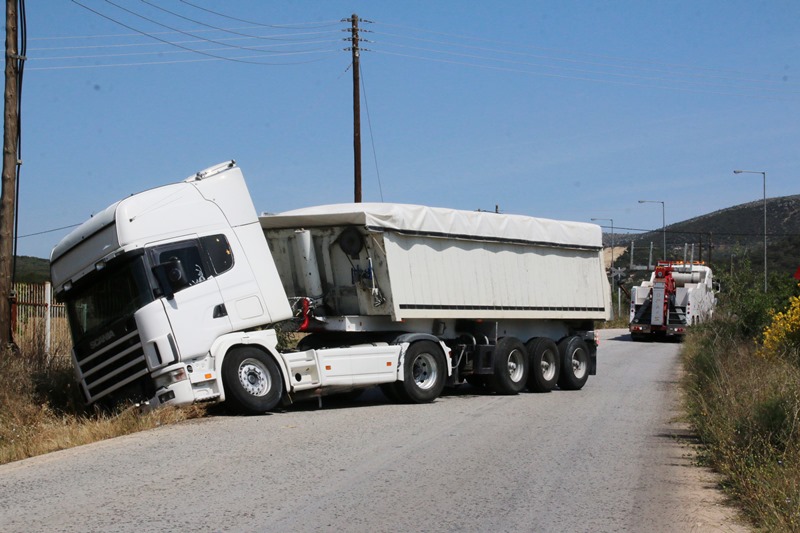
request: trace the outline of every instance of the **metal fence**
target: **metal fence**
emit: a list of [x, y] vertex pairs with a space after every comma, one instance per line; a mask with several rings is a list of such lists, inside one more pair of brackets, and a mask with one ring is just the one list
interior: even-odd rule
[[23, 353], [44, 353], [54, 355], [69, 355], [71, 348], [71, 342], [65, 306], [55, 301], [51, 284], [47, 282], [43, 284], [30, 284], [18, 283], [14, 284], [15, 300], [12, 304], [12, 330], [14, 337], [14, 341]]

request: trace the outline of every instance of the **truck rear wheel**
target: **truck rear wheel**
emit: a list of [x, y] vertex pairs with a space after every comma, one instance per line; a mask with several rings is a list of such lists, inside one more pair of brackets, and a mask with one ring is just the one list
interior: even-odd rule
[[588, 378], [589, 372], [589, 354], [588, 349], [584, 341], [580, 337], [572, 336], [561, 340], [558, 345], [561, 358], [561, 363], [560, 376], [558, 379], [558, 384], [562, 390], [580, 390], [585, 384]]
[[523, 390], [528, 380], [529, 364], [528, 352], [521, 341], [513, 337], [505, 337], [500, 339], [495, 347], [494, 354], [493, 374], [489, 378], [489, 383], [492, 389], [499, 394], [516, 394]]
[[429, 403], [436, 399], [441, 393], [444, 387], [446, 379], [446, 361], [441, 348], [431, 341], [419, 341], [411, 344], [404, 356], [404, 382], [397, 384], [397, 391], [401, 400], [411, 403]]
[[226, 356], [222, 366], [222, 380], [226, 395], [226, 402], [234, 411], [245, 414], [262, 414], [274, 408], [280, 400], [283, 393], [283, 382], [279, 368], [273, 359], [263, 351], [252, 347], [239, 347], [231, 350]]
[[550, 392], [556, 385], [558, 381], [560, 372], [560, 355], [558, 347], [554, 341], [548, 338], [537, 338], [529, 340], [526, 344], [530, 359], [530, 369], [527, 383], [528, 389], [532, 392]]

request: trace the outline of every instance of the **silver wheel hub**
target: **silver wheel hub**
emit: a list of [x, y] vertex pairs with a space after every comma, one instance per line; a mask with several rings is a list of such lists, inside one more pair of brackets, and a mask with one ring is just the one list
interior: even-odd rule
[[508, 355], [508, 370], [510, 378], [514, 382], [518, 382], [523, 379], [524, 369], [524, 360], [525, 354], [515, 349]]
[[433, 355], [428, 353], [421, 353], [416, 357], [412, 363], [412, 375], [415, 382], [420, 389], [428, 389], [434, 386], [437, 380], [438, 374], [437, 366]]
[[586, 359], [584, 355], [581, 350], [574, 350], [572, 357], [572, 367], [574, 376], [579, 379], [583, 377], [587, 370], [587, 364]]
[[551, 351], [547, 351], [542, 355], [541, 364], [541, 373], [544, 379], [548, 381], [552, 380], [555, 376], [556, 367], [555, 360], [555, 354]]
[[268, 393], [271, 388], [271, 378], [269, 373], [262, 363], [255, 359], [250, 358], [245, 360], [239, 365], [238, 372], [238, 377], [242, 386], [247, 393], [253, 396], [263, 396]]

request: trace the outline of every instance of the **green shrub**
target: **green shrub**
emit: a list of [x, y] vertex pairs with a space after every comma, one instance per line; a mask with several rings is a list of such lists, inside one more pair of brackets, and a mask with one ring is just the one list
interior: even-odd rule
[[718, 310], [713, 321], [692, 329], [686, 340], [683, 351], [686, 373], [684, 388], [691, 420], [706, 448], [704, 458], [723, 475], [725, 488], [738, 502], [755, 525], [769, 531], [800, 531], [800, 366], [797, 359], [763, 353], [762, 332], [787, 305], [797, 291], [796, 283], [790, 279], [770, 281], [768, 294], [763, 292], [763, 279], [746, 264], [731, 275], [721, 276], [723, 289]]

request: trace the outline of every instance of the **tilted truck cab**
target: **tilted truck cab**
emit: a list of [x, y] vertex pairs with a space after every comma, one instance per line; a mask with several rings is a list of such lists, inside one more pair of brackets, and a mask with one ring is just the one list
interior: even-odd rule
[[[66, 303], [74, 344], [73, 357], [76, 373], [88, 402], [130, 399], [156, 405], [225, 400], [244, 413], [265, 412], [282, 400], [286, 402], [379, 385], [390, 398], [413, 402], [434, 401], [446, 383], [470, 382], [508, 395], [523, 390], [580, 389], [596, 368], [596, 342], [592, 321], [608, 318], [609, 292], [602, 262], [599, 226], [588, 224], [395, 204], [344, 204], [258, 217], [240, 170], [231, 161], [198, 173], [181, 182], [139, 193], [115, 203], [74, 230], [55, 247], [51, 256], [52, 279], [59, 298]], [[276, 324], [306, 333], [296, 350], [279, 350]]]

